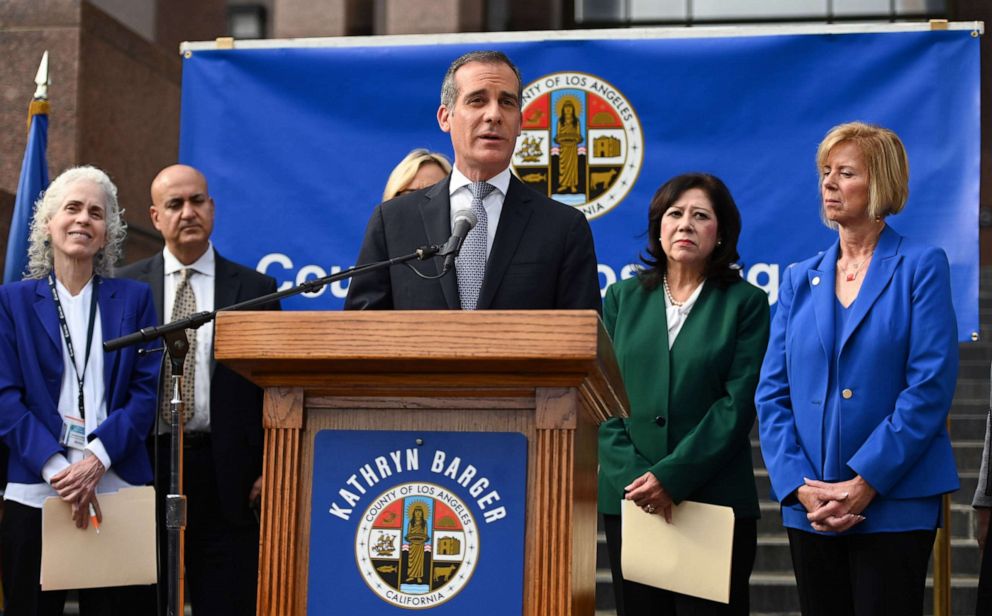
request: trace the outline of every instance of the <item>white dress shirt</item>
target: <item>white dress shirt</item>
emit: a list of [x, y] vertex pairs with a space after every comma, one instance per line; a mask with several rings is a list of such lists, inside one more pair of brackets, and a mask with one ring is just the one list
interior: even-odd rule
[[[508, 167], [500, 173], [485, 181], [496, 188], [482, 201], [487, 215], [487, 237], [486, 258], [490, 255], [499, 221], [503, 204], [509, 186], [511, 175]], [[472, 194], [469, 186], [473, 183], [454, 166], [449, 183], [450, 218], [453, 222], [457, 211], [471, 208]]]
[[[163, 308], [166, 321], [171, 320], [176, 291], [181, 279], [181, 270], [190, 267], [193, 271], [190, 277], [190, 282], [196, 302], [196, 312], [214, 310], [215, 270], [215, 253], [211, 243], [204, 254], [189, 266], [183, 265], [167, 248], [163, 249], [164, 265], [164, 287]], [[183, 425], [186, 432], [200, 431], [205, 432], [210, 430], [210, 414], [209, 410], [212, 348], [214, 328], [212, 320], [197, 329], [195, 356], [195, 383], [193, 416]], [[158, 433], [165, 433], [169, 432], [169, 425], [159, 420]]]
[[[57, 409], [62, 417], [79, 417], [77, 371], [83, 371], [86, 360], [86, 343], [91, 301], [93, 301], [93, 278], [78, 295], [74, 296], [56, 279], [56, 287], [66, 320], [76, 357], [75, 370], [61, 331], [63, 370]], [[99, 308], [97, 308], [89, 360], [85, 365], [83, 395], [86, 412], [84, 425], [86, 436], [91, 433], [107, 418], [106, 395], [104, 377], [104, 360], [102, 328]], [[8, 484], [3, 498], [39, 509], [46, 498], [58, 495], [50, 486], [51, 478], [70, 465], [84, 459], [85, 451], [69, 448], [67, 456], [60, 453], [52, 455], [42, 468], [42, 477], [45, 482], [32, 484], [14, 483]], [[86, 444], [86, 451], [97, 457], [107, 470], [97, 486], [97, 493], [113, 492], [130, 485], [118, 477], [111, 469], [111, 461], [100, 439], [94, 439]]]

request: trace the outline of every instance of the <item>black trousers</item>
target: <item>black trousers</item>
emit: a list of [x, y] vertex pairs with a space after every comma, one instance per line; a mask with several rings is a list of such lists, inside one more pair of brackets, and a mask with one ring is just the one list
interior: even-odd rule
[[[184, 491], [187, 497], [187, 520], [184, 555], [186, 592], [185, 598], [195, 616], [250, 616], [255, 615], [259, 548], [259, 528], [256, 522], [248, 526], [231, 523], [224, 514], [218, 494], [215, 470], [209, 436], [201, 436], [197, 439], [188, 439], [190, 446], [184, 447]], [[164, 615], [168, 599], [168, 536], [164, 521], [164, 498], [169, 489], [169, 437], [158, 437], [158, 472], [157, 487], [159, 514], [160, 599]]]
[[787, 530], [803, 616], [922, 616], [924, 608], [924, 594], [927, 569], [937, 530], [863, 534], [859, 535], [828, 536], [792, 529]]
[[[976, 616], [992, 616], [992, 549], [990, 549], [990, 541], [987, 539], [982, 555], [981, 565], [978, 588], [978, 595], [976, 609]], [[992, 516], [990, 516], [989, 528], [992, 529]]]
[[735, 519], [731, 573], [730, 604], [724, 604], [664, 590], [623, 579], [621, 567], [621, 517], [617, 515], [603, 515], [613, 583], [613, 587], [618, 616], [747, 616], [749, 612], [749, 580], [753, 567], [756, 551], [757, 523], [755, 519]]
[[[40, 591], [41, 544], [41, 509], [27, 506], [11, 501], [6, 501], [0, 531], [0, 548], [2, 552], [3, 573], [2, 578], [5, 603], [4, 616], [60, 616], [63, 612], [67, 591]], [[126, 586], [79, 590], [80, 613], [84, 616], [119, 616], [124, 614], [151, 615], [155, 613], [154, 586]], [[79, 562], [80, 567], [86, 567], [86, 562]]]

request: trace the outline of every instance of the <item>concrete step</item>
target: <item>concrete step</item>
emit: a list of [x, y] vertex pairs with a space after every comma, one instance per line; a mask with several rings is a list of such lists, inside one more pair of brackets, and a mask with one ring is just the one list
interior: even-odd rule
[[950, 433], [952, 442], [959, 439], [966, 440], [981, 440], [984, 438], [987, 415], [986, 411], [983, 407], [978, 407], [978, 412], [966, 412], [959, 407], [952, 410], [950, 421]]
[[979, 374], [973, 374], [973, 378], [979, 378], [983, 375], [987, 380], [990, 375], [990, 358], [981, 355], [971, 343], [966, 345], [960, 345], [958, 349], [969, 349], [969, 353], [959, 353], [959, 375], [967, 371], [970, 375], [973, 370], [979, 370]]
[[[786, 614], [800, 616], [798, 598], [793, 575], [789, 573], [752, 573], [750, 586], [751, 596], [751, 616], [782, 616]], [[951, 613], [955, 615], [973, 614], [977, 595], [977, 576], [953, 576], [951, 586]], [[924, 614], [933, 614], [932, 579], [928, 578], [924, 601]]]
[[[784, 533], [780, 536], [767, 536], [759, 537], [754, 571], [759, 572], [784, 572], [791, 571], [792, 564], [787, 537]], [[951, 570], [956, 575], [977, 576], [979, 572], [980, 560], [980, 555], [977, 544], [973, 539], [952, 539], [951, 546]]]
[[756, 570], [752, 574], [750, 581], [751, 614], [759, 613], [766, 614], [799, 614], [799, 604], [795, 578], [792, 572], [790, 563], [790, 568], [784, 571], [762, 572]]
[[981, 455], [983, 451], [984, 444], [984, 440], [958, 440], [953, 442], [954, 453], [959, 473], [970, 471], [979, 471], [981, 462]]
[[988, 396], [983, 396], [978, 398], [971, 398], [957, 397], [953, 399], [950, 413], [952, 420], [959, 415], [971, 415], [982, 416], [987, 415], [989, 408], [989, 400]]
[[[750, 580], [751, 616], [799, 616], [798, 596], [793, 575], [791, 570], [787, 572], [753, 573]], [[953, 575], [951, 582], [951, 613], [955, 615], [973, 615], [977, 596], [977, 576], [969, 575]], [[609, 571], [597, 572], [596, 597], [597, 616], [616, 615], [615, 606], [611, 588]], [[933, 615], [932, 579], [928, 578], [924, 601], [924, 614]]]
[[956, 383], [954, 399], [985, 401], [989, 401], [989, 381], [987, 372], [984, 377], [973, 377], [959, 376]]
[[[959, 345], [959, 355], [962, 360], [984, 360], [987, 368], [992, 359], [992, 343], [986, 342], [981, 342], [977, 343], [968, 343]], [[982, 322], [988, 323], [992, 323], [992, 306], [983, 311]], [[987, 376], [989, 371], [986, 371]]]

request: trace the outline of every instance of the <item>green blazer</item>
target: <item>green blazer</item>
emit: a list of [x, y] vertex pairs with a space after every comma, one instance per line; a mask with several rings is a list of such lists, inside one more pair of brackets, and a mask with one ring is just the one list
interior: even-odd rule
[[689, 500], [733, 507], [737, 518], [760, 518], [752, 462], [749, 435], [755, 419], [754, 395], [769, 334], [769, 308], [767, 294], [742, 280], [724, 289], [707, 280], [672, 348], [668, 349], [665, 297], [662, 288], [647, 292], [636, 277], [611, 285], [604, 300], [603, 321], [613, 343], [631, 405], [629, 419], [614, 418], [602, 424], [599, 433], [599, 510], [606, 514], [619, 514], [623, 488], [646, 471], [652, 471], [676, 503]]

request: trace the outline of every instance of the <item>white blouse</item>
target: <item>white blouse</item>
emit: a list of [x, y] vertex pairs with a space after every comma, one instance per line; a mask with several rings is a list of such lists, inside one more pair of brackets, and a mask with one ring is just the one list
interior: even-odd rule
[[666, 311], [668, 331], [668, 344], [670, 351], [689, 314], [700, 294], [705, 281], [699, 284], [688, 299], [679, 306], [674, 305], [666, 291], [665, 295]]

